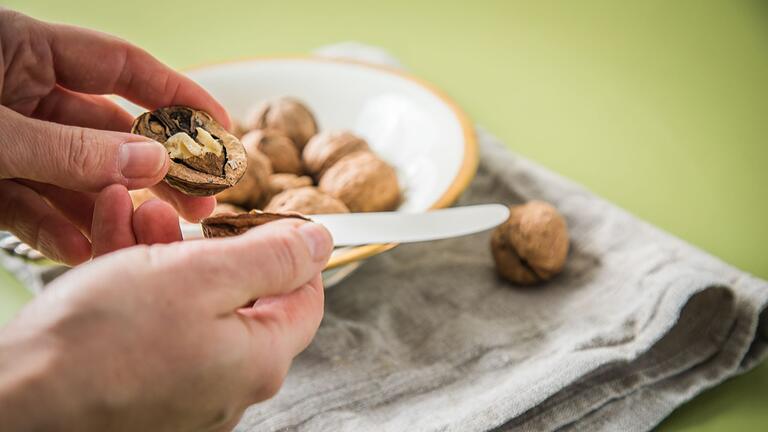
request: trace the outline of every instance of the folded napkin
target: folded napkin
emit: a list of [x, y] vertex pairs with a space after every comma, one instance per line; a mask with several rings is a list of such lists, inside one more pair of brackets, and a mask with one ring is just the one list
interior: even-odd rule
[[[388, 253], [374, 257], [349, 278], [327, 292], [325, 318], [312, 345], [296, 359], [278, 396], [248, 409], [236, 431], [278, 430], [337, 431], [384, 430], [456, 431], [573, 429], [578, 430], [644, 430], [652, 428], [674, 409], [703, 390], [752, 367], [768, 353], [768, 285], [639, 220], [575, 184], [507, 150], [489, 134], [480, 132], [481, 164], [476, 178], [461, 200], [460, 205], [493, 202], [519, 203], [536, 198], [553, 203], [566, 217], [573, 241], [565, 272], [551, 282], [537, 288], [516, 288], [496, 278], [489, 249], [489, 233], [425, 244], [402, 245]], [[319, 54], [395, 64], [389, 56], [378, 49], [356, 44], [344, 44], [319, 49]]]

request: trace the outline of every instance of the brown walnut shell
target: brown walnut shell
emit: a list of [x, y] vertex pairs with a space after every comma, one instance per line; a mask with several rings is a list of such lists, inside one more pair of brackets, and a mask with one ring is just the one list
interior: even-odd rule
[[248, 129], [275, 129], [280, 131], [292, 140], [297, 149], [301, 151], [311, 137], [315, 135], [318, 130], [317, 123], [311, 111], [301, 102], [292, 98], [283, 97], [275, 100], [265, 102], [249, 114], [245, 124]]
[[298, 214], [282, 213], [268, 213], [257, 210], [253, 210], [247, 213], [235, 214], [233, 213], [216, 215], [203, 219], [201, 223], [204, 237], [208, 238], [236, 236], [242, 234], [252, 228], [274, 221], [287, 218], [293, 218], [308, 221], [312, 220]]
[[274, 212], [278, 213], [289, 212], [296, 212], [307, 215], [318, 214], [348, 213], [349, 209], [339, 200], [323, 193], [313, 186], [297, 188], [287, 190], [273, 197], [264, 210], [268, 212]]
[[299, 153], [290, 138], [275, 130], [268, 129], [251, 131], [242, 136], [241, 141], [247, 153], [259, 151], [269, 158], [275, 173], [289, 173], [299, 175], [303, 173], [303, 168], [301, 159]]
[[170, 106], [142, 114], [134, 120], [131, 130], [132, 133], [142, 135], [164, 144], [173, 136], [182, 132], [197, 142], [199, 128], [209, 133], [213, 140], [220, 144], [222, 149], [219, 155], [206, 151], [200, 156], [184, 156], [183, 159], [172, 158], [165, 180], [168, 184], [187, 195], [202, 196], [210, 196], [235, 185], [241, 178], [247, 169], [247, 161], [245, 151], [239, 140], [227, 131], [206, 112], [183, 106]]
[[396, 209], [400, 203], [401, 197], [399, 185], [395, 170], [387, 163], [372, 153], [363, 151], [350, 154], [344, 157], [327, 170], [319, 182], [319, 190], [340, 200], [353, 212], [364, 212], [387, 211]]
[[267, 203], [271, 195], [268, 181], [269, 177], [272, 173], [271, 163], [266, 156], [257, 151], [255, 152], [247, 152], [248, 168], [242, 179], [237, 185], [218, 194], [217, 199], [222, 202], [233, 204], [248, 209], [260, 208]]
[[346, 155], [359, 151], [370, 151], [367, 141], [349, 131], [343, 130], [340, 131], [328, 131], [322, 132], [312, 137], [303, 150], [302, 156], [307, 171], [318, 179], [322, 177], [323, 173]]
[[269, 188], [272, 196], [276, 195], [286, 190], [309, 186], [313, 185], [312, 179], [307, 176], [298, 176], [293, 174], [283, 173], [276, 174], [272, 174], [268, 180]]
[[532, 201], [522, 205], [511, 207], [509, 219], [494, 230], [491, 239], [491, 248], [497, 271], [504, 278], [519, 285], [531, 285], [551, 279], [562, 270], [566, 261], [569, 245], [569, 238], [566, 221], [552, 205], [541, 201]]
[[217, 204], [213, 211], [211, 215], [212, 216], [223, 214], [233, 214], [246, 213], [246, 210], [234, 205], [227, 203], [217, 203]]

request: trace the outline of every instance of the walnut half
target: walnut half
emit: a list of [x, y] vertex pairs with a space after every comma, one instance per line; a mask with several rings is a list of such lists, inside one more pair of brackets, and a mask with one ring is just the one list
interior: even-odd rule
[[250, 229], [270, 222], [282, 219], [289, 218], [299, 219], [307, 221], [312, 220], [298, 214], [286, 213], [270, 213], [257, 210], [253, 210], [247, 213], [236, 214], [232, 213], [224, 214], [220, 214], [208, 217], [201, 222], [203, 233], [205, 238], [237, 236], [244, 233]]
[[203, 196], [213, 195], [236, 184], [247, 170], [247, 158], [243, 147], [239, 140], [228, 132], [205, 112], [182, 106], [171, 106], [142, 114], [133, 123], [131, 132], [151, 138], [163, 144], [167, 149], [171, 162], [165, 181], [173, 187], [188, 195]]

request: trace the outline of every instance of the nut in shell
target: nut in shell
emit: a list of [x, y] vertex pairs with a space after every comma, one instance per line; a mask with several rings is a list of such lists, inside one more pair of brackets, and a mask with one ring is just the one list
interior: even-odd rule
[[210, 196], [235, 185], [246, 171], [247, 161], [244, 149], [239, 140], [228, 132], [207, 113], [184, 106], [172, 106], [145, 113], [135, 119], [131, 129], [132, 133], [148, 137], [163, 144], [168, 152], [171, 162], [165, 180], [168, 184], [187, 195]]
[[250, 131], [241, 138], [241, 142], [245, 149], [246, 153], [259, 151], [270, 159], [274, 173], [289, 173], [299, 175], [303, 173], [303, 165], [299, 153], [290, 138], [275, 130], [267, 129]]
[[293, 189], [289, 189], [273, 197], [265, 208], [265, 211], [270, 212], [282, 213], [287, 212], [296, 212], [307, 215], [318, 214], [348, 213], [349, 209], [340, 200], [320, 192], [316, 187], [309, 186]]
[[491, 248], [497, 271], [504, 278], [516, 284], [531, 285], [551, 279], [562, 270], [566, 261], [569, 245], [569, 236], [565, 220], [552, 205], [541, 201], [532, 201], [523, 205], [511, 207], [509, 219], [494, 231], [491, 238]]
[[286, 190], [291, 189], [299, 188], [307, 186], [312, 186], [313, 183], [311, 178], [307, 176], [298, 176], [293, 174], [281, 173], [270, 175], [268, 180], [269, 188], [272, 196], [276, 195]]
[[290, 138], [299, 151], [303, 149], [310, 138], [316, 134], [318, 130], [317, 123], [313, 114], [302, 102], [292, 98], [283, 97], [275, 100], [265, 102], [249, 114], [246, 124], [247, 129], [276, 129]]
[[324, 172], [345, 156], [354, 152], [370, 150], [368, 143], [362, 138], [349, 131], [343, 130], [329, 131], [322, 132], [312, 137], [303, 150], [302, 156], [307, 171], [314, 176], [319, 179]]
[[237, 185], [222, 192], [217, 195], [217, 199], [223, 202], [236, 205], [248, 209], [258, 208], [265, 205], [271, 195], [268, 179], [272, 172], [271, 163], [267, 157], [259, 152], [257, 151], [247, 153], [248, 167], [242, 179]]
[[344, 157], [327, 170], [320, 180], [319, 190], [340, 200], [353, 212], [364, 212], [387, 211], [397, 209], [401, 199], [401, 194], [397, 177], [395, 170], [387, 163], [370, 152], [363, 151], [350, 154]]
[[234, 214], [231, 213], [211, 216], [204, 219], [201, 223], [204, 237], [208, 238], [237, 236], [244, 233], [250, 229], [274, 221], [289, 218], [311, 221], [311, 220], [298, 214], [282, 213], [271, 213], [254, 210], [248, 213]]

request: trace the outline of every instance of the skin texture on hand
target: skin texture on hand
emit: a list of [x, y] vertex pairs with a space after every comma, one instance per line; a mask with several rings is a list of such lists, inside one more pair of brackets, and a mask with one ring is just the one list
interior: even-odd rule
[[[146, 202], [134, 212], [125, 186], [106, 187], [95, 199], [92, 230], [95, 238], [111, 239], [94, 242], [94, 252], [105, 255], [71, 271], [55, 281], [0, 332], [0, 430], [157, 431], [223, 431], [232, 429], [247, 406], [276, 394], [294, 357], [308, 345], [319, 325], [323, 311], [323, 290], [320, 274], [332, 251], [331, 235], [320, 225], [295, 219], [269, 223], [238, 237], [181, 242], [178, 223], [172, 206], [156, 199]], [[98, 235], [102, 232], [114, 233], [111, 237]]]
[[162, 145], [145, 137], [128, 134], [133, 117], [104, 95], [118, 94], [150, 110], [169, 105], [185, 105], [206, 111], [228, 129], [231, 121], [224, 109], [204, 90], [192, 81], [164, 65], [144, 51], [118, 38], [82, 28], [41, 22], [12, 11], [0, 8], [0, 160], [0, 229], [9, 230], [51, 258], [72, 265], [86, 261], [92, 254], [92, 242], [97, 241], [90, 230], [96, 194], [110, 184], [120, 184], [130, 189], [150, 187], [156, 195], [173, 206], [186, 219], [195, 221], [210, 214], [216, 204], [212, 197], [189, 197], [160, 182], [168, 170], [169, 160]]

